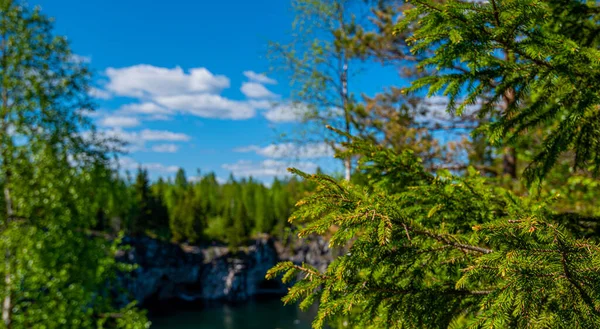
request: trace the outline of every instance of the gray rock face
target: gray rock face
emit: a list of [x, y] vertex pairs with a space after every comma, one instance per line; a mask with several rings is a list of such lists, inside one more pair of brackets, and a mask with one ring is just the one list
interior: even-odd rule
[[130, 293], [131, 297], [142, 303], [152, 299], [162, 300], [171, 298], [194, 299], [194, 293], [198, 290], [196, 286], [202, 268], [198, 265], [203, 263], [204, 255], [198, 250], [191, 249], [187, 250], [175, 244], [167, 243], [146, 237], [138, 238], [125, 238], [123, 242], [131, 247], [118, 257], [119, 261], [130, 264], [134, 264], [138, 267], [133, 272], [123, 273], [120, 277], [121, 285]]
[[332, 254], [325, 241], [321, 238], [306, 242], [296, 242], [286, 247], [280, 242], [266, 238], [259, 239], [234, 254], [223, 246], [199, 247], [173, 244], [145, 237], [124, 239], [124, 243], [131, 247], [123, 251], [118, 257], [121, 262], [138, 265], [133, 272], [121, 274], [119, 280], [124, 289], [130, 293], [131, 297], [143, 304], [151, 304], [174, 299], [189, 301], [198, 301], [225, 300], [234, 302], [243, 301], [254, 295], [263, 294], [283, 294], [288, 289], [276, 280], [268, 281], [264, 279], [266, 272], [278, 262], [284, 260], [290, 260], [296, 263], [304, 262], [323, 270], [332, 261]]
[[231, 301], [241, 301], [257, 294], [263, 293], [284, 292], [284, 286], [269, 284], [264, 278], [267, 270], [278, 262], [279, 258], [272, 240], [262, 239], [255, 242], [234, 255], [230, 254], [227, 248], [219, 248], [213, 247], [204, 249], [205, 261], [199, 278], [202, 288], [202, 299], [209, 300], [225, 299]]
[[297, 264], [305, 263], [314, 267], [323, 272], [332, 261], [335, 256], [338, 252], [329, 248], [327, 240], [320, 236], [316, 236], [308, 239], [297, 240], [291, 243], [291, 245], [285, 246], [280, 241], [275, 241], [274, 244], [280, 259], [292, 261]]

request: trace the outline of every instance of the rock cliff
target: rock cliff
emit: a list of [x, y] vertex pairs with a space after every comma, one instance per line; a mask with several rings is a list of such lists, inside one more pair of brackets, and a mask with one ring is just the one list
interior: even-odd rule
[[297, 241], [288, 246], [271, 238], [263, 238], [255, 240], [247, 246], [234, 253], [222, 246], [208, 246], [202, 247], [173, 244], [146, 237], [126, 237], [123, 242], [131, 247], [120, 254], [119, 261], [138, 265], [134, 272], [124, 273], [120, 277], [121, 286], [136, 300], [143, 306], [159, 306], [163, 302], [176, 300], [189, 301], [205, 301], [223, 300], [233, 302], [240, 302], [256, 295], [285, 293], [286, 289], [278, 280], [267, 281], [264, 278], [267, 270], [280, 261], [292, 261], [299, 264], [303, 262], [324, 270], [332, 259], [332, 252], [322, 238]]

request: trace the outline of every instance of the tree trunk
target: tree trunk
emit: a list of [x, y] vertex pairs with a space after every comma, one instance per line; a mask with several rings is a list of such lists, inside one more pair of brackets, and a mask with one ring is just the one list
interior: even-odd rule
[[[512, 146], [506, 146], [503, 151], [503, 173], [510, 176], [513, 180], [517, 178], [517, 154], [516, 149]], [[503, 94], [505, 116], [506, 115], [510, 117], [511, 113], [507, 113], [508, 109], [515, 101], [515, 94], [514, 89], [510, 88]], [[507, 51], [504, 58], [508, 61], [514, 61], [514, 55]]]
[[351, 176], [351, 172], [352, 168], [351, 158], [346, 158], [345, 160], [344, 158], [345, 175], [345, 177], [344, 175], [346, 181], [350, 181]]
[[[5, 286], [5, 294], [2, 304], [2, 320], [6, 329], [12, 329], [12, 296], [11, 257], [11, 252], [8, 245], [5, 251], [5, 276], [4, 280]], [[13, 205], [10, 190], [10, 171], [7, 164], [10, 155], [7, 149], [7, 143], [4, 143], [4, 140], [0, 140], [0, 144], [3, 149], [1, 161], [4, 172], [4, 198], [6, 210], [6, 216], [5, 229], [7, 229], [14, 215]], [[5, 86], [2, 87], [2, 107], [0, 113], [0, 138], [11, 138], [8, 134], [8, 126], [9, 96]], [[7, 48], [6, 35], [2, 35], [1, 44], [2, 54], [0, 66], [7, 68], [6, 54]]]
[[[5, 251], [5, 276], [4, 280], [5, 286], [5, 296], [2, 305], [2, 320], [4, 323], [6, 328], [9, 329], [12, 327], [12, 289], [11, 266], [11, 253], [8, 247]], [[10, 221], [13, 216], [13, 210], [12, 201], [9, 188], [7, 185], [9, 179], [8, 172], [5, 180], [4, 195], [6, 210], [6, 227], [8, 227]]]
[[[12, 273], [11, 258], [10, 244], [5, 251], [5, 275], [4, 279], [5, 289], [5, 294], [2, 305], [2, 320], [6, 329], [10, 329], [12, 326], [12, 282], [11, 271]], [[6, 168], [7, 156], [7, 152], [3, 152], [2, 157], [4, 176], [4, 190], [3, 188], [6, 213], [6, 217], [4, 229], [7, 230], [14, 215], [14, 211], [10, 190], [10, 171]], [[2, 134], [6, 133], [5, 125], [2, 123]]]
[[[347, 59], [344, 54], [341, 80], [342, 84], [342, 100], [344, 108], [345, 118], [345, 132], [350, 135], [351, 131], [351, 121], [349, 105], [348, 86], [348, 66]], [[350, 156], [344, 160], [345, 174], [345, 180], [350, 182], [352, 170], [352, 159]], [[347, 138], [347, 142], [350, 143], [350, 138]]]
[[[3, 301], [2, 310], [2, 319], [7, 329], [12, 329], [12, 302], [10, 288], [11, 290], [11, 276], [8, 270], [5, 276], [5, 284], [7, 291], [7, 293]], [[5, 262], [7, 267], [9, 267], [10, 252], [7, 249], [5, 256]]]
[[516, 149], [513, 147], [509, 147], [504, 148], [503, 161], [503, 172], [505, 175], [509, 175], [511, 178], [516, 179], [517, 177], [517, 158]]

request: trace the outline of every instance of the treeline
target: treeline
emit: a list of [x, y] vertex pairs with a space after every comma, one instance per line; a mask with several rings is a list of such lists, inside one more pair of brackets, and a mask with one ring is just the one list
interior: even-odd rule
[[283, 237], [289, 232], [289, 225], [287, 221], [297, 201], [311, 191], [313, 184], [302, 181], [295, 177], [281, 179], [275, 178], [269, 187], [251, 177], [236, 179], [232, 174], [226, 182], [220, 184], [214, 173], [205, 174], [194, 180], [188, 179], [184, 170], [180, 168], [173, 180], [160, 178], [154, 182], [150, 181], [147, 170], [140, 167], [134, 178], [129, 174], [124, 177], [115, 177], [111, 189], [107, 190], [103, 199], [107, 207], [99, 209], [96, 229], [111, 233], [122, 231], [132, 235], [147, 235], [167, 240], [197, 244], [216, 241], [225, 242], [233, 247], [237, 247], [253, 236], [261, 233]]

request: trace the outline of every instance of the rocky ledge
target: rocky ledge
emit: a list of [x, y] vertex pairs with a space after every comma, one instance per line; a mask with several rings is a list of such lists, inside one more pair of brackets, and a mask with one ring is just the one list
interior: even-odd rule
[[136, 264], [137, 268], [133, 272], [124, 273], [119, 277], [120, 285], [136, 300], [144, 307], [160, 307], [164, 302], [177, 300], [190, 302], [197, 301], [203, 302], [221, 300], [232, 302], [244, 301], [253, 296], [269, 294], [284, 294], [286, 289], [278, 280], [266, 281], [265, 273], [279, 261], [292, 261], [299, 264], [304, 262], [322, 270], [332, 261], [332, 253], [326, 242], [320, 237], [308, 240], [296, 241], [289, 246], [270, 238], [257, 239], [247, 246], [234, 253], [224, 246], [207, 246], [203, 247], [173, 244], [146, 237], [126, 237], [123, 242], [130, 247], [119, 254], [119, 261], [130, 264]]

